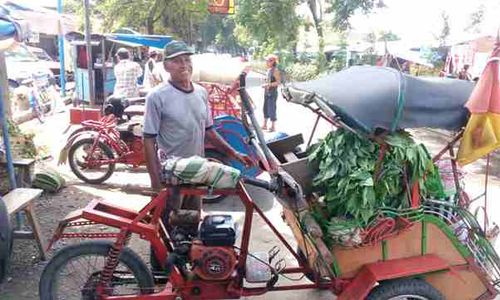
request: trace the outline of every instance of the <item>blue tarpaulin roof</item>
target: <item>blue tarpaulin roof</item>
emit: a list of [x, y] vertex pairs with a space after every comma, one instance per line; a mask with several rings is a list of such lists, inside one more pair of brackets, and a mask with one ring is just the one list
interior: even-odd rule
[[[123, 44], [132, 47], [136, 47], [143, 46], [152, 47], [160, 49], [163, 49], [166, 44], [173, 40], [171, 36], [155, 35], [132, 34], [114, 33], [107, 34], [95, 34], [91, 35], [91, 41], [100, 41], [104, 38], [109, 41]], [[85, 40], [85, 35], [79, 32], [70, 32], [65, 35], [66, 39], [67, 39], [73, 43], [77, 43]]]
[[134, 44], [151, 47], [162, 49], [168, 43], [173, 40], [171, 36], [151, 35], [144, 35], [128, 34], [114, 33], [112, 34], [106, 34], [107, 39], [112, 40], [118, 42], [124, 42]]

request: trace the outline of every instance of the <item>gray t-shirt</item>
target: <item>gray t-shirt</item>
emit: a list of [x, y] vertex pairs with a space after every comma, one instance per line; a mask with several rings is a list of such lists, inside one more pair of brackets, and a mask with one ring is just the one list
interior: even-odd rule
[[205, 129], [213, 125], [213, 123], [208, 103], [208, 94], [205, 88], [199, 85], [193, 83], [194, 90], [188, 93], [179, 89], [168, 82], [166, 84], [156, 88], [150, 92], [146, 98], [146, 108], [144, 118], [144, 127], [143, 131], [146, 136], [156, 136], [158, 147], [164, 150], [168, 156], [172, 156], [187, 157], [195, 155], [204, 156], [204, 149]]

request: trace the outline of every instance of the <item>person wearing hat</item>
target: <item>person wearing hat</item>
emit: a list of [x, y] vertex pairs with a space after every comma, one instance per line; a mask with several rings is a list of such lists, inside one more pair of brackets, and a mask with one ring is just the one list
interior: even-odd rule
[[[206, 89], [191, 80], [193, 69], [191, 58], [193, 51], [182, 41], [172, 41], [164, 47], [164, 68], [170, 75], [170, 80], [150, 91], [146, 98], [143, 133], [144, 139], [144, 148], [146, 164], [151, 181], [151, 187], [156, 190], [161, 189], [160, 175], [161, 167], [157, 154], [157, 149], [163, 150], [167, 156], [184, 158], [194, 156], [204, 156], [205, 137], [223, 153], [240, 161], [246, 165], [254, 164], [249, 156], [236, 151], [215, 131], [208, 102], [208, 93]], [[168, 229], [173, 221], [179, 219], [175, 214], [181, 209], [201, 212], [201, 197], [186, 197], [182, 199], [176, 196], [168, 199], [164, 216], [164, 222]], [[199, 219], [189, 224], [182, 224], [193, 230], [197, 230]], [[157, 269], [154, 256], [152, 256], [152, 265]], [[190, 222], [183, 219], [185, 223]]]
[[264, 90], [265, 90], [263, 111], [264, 115], [264, 120], [263, 124], [262, 129], [267, 130], [268, 120], [271, 119], [271, 127], [268, 129], [271, 131], [275, 131], [275, 124], [277, 119], [276, 110], [277, 110], [276, 105], [278, 93], [278, 87], [281, 81], [281, 77], [280, 72], [277, 67], [278, 59], [277, 55], [268, 55], [266, 58], [266, 64], [268, 68], [266, 82], [263, 86]]
[[124, 48], [119, 48], [116, 54], [116, 57], [118, 61], [114, 68], [114, 70], [116, 81], [113, 95], [116, 97], [124, 97], [128, 98], [133, 97], [139, 97], [139, 88], [137, 83], [137, 79], [142, 76], [143, 72], [142, 68], [138, 63], [134, 62], [130, 59], [130, 52]]
[[157, 73], [155, 70], [156, 65], [158, 56], [158, 51], [154, 49], [150, 49], [149, 52], [149, 58], [145, 65], [144, 76], [143, 87], [148, 90], [154, 87], [160, 83], [159, 77], [158, 79], [156, 75]]

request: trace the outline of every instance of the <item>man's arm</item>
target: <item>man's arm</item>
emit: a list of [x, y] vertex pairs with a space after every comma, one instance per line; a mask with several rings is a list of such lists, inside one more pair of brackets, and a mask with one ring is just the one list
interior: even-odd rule
[[155, 189], [161, 189], [160, 178], [160, 164], [157, 155], [157, 143], [156, 138], [160, 130], [161, 114], [161, 107], [158, 103], [154, 95], [149, 94], [146, 99], [145, 112], [143, 121], [144, 123], [143, 130], [145, 159], [147, 168], [151, 181], [151, 187]]
[[222, 138], [213, 127], [211, 127], [206, 129], [206, 138], [219, 150], [224, 154], [228, 155], [228, 156], [238, 160], [245, 165], [250, 166], [256, 164], [248, 155], [241, 153], [237, 151]]
[[151, 183], [151, 187], [156, 190], [161, 190], [160, 173], [160, 163], [158, 159], [157, 152], [156, 137], [150, 137], [144, 136], [144, 148], [146, 164], [147, 169], [150, 177]]

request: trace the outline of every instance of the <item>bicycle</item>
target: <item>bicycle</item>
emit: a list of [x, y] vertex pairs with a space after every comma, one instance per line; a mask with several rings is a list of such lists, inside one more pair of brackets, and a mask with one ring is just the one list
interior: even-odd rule
[[50, 99], [47, 88], [48, 86], [48, 82], [45, 84], [43, 78], [38, 78], [34, 75], [32, 78], [26, 79], [21, 83], [28, 88], [28, 99], [30, 107], [35, 117], [38, 119], [40, 123], [44, 123], [45, 119], [45, 107], [44, 103], [48, 103]]

